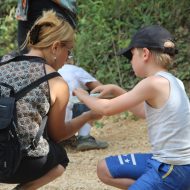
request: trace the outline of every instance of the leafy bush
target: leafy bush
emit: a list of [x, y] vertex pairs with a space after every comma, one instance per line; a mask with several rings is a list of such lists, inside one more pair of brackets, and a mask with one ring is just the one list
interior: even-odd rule
[[[179, 53], [176, 58], [172, 72], [183, 80], [189, 93], [190, 85], [190, 66], [189, 62], [190, 58], [190, 22], [189, 18], [190, 10], [190, 1], [186, 0], [176, 1], [178, 0], [169, 0], [171, 1], [160, 0], [156, 1], [152, 0], [147, 1], [139, 0], [87, 0], [78, 0], [78, 32], [77, 32], [75, 53], [78, 64], [83, 67], [104, 83], [115, 83], [127, 89], [132, 88], [137, 83], [139, 79], [135, 77], [130, 65], [125, 58], [114, 56], [117, 51], [125, 47], [130, 43], [130, 39], [136, 30], [146, 25], [155, 24], [160, 24], [167, 28], [176, 38]], [[14, 15], [17, 0], [6, 0], [6, 3], [0, 2], [0, 56], [18, 47], [16, 39], [17, 33], [16, 21]]]
[[75, 52], [78, 60], [78, 64], [84, 67], [101, 81], [104, 83], [116, 83], [128, 89], [134, 86], [139, 79], [136, 79], [127, 60], [119, 57], [113, 56], [118, 50], [125, 47], [129, 44], [131, 36], [133, 35], [136, 30], [146, 25], [155, 24], [160, 24], [167, 28], [176, 38], [178, 49], [180, 50], [172, 70], [178, 77], [184, 81], [187, 87], [186, 81], [189, 81], [190, 77], [190, 64], [188, 64], [190, 57], [189, 48], [190, 50], [190, 38], [189, 34], [190, 26], [190, 22], [188, 18], [190, 11], [190, 2], [186, 0], [179, 1], [175, 0], [168, 1], [162, 0], [156, 1], [152, 0], [148, 1], [136, 0], [109, 0], [105, 1], [79, 0], [78, 7], [78, 21], [79, 19], [78, 27], [77, 40]]
[[16, 31], [17, 27], [16, 23], [15, 14], [16, 0], [7, 0], [6, 3], [0, 2], [0, 56], [1, 56], [15, 49], [16, 47], [17, 42], [16, 41], [16, 35], [17, 35]]

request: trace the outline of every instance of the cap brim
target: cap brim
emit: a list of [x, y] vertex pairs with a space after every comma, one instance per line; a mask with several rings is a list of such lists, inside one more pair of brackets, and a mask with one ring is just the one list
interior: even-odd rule
[[117, 56], [124, 56], [130, 60], [132, 59], [132, 55], [131, 51], [132, 47], [128, 47], [128, 48], [123, 49], [116, 53]]

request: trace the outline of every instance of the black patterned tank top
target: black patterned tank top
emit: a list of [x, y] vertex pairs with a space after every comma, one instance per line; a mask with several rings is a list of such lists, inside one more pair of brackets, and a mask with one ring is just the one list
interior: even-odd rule
[[[18, 126], [17, 131], [22, 148], [29, 146], [31, 141], [36, 135], [38, 131], [43, 117], [48, 113], [50, 106], [50, 100], [49, 87], [48, 82], [44, 82], [37, 87], [28, 92], [24, 97], [17, 101], [16, 105]], [[42, 58], [29, 56], [24, 56], [24, 60], [20, 61], [12, 61], [8, 63], [1, 66], [0, 69], [0, 81], [7, 83], [13, 86], [16, 92], [23, 88], [32, 82], [40, 78], [45, 75], [45, 62]], [[41, 137], [38, 145], [35, 150], [28, 150], [28, 156], [38, 157], [39, 156], [44, 156], [48, 154], [49, 150], [49, 146], [47, 140]], [[13, 55], [6, 55], [1, 60], [5, 61], [13, 58]], [[2, 90], [2, 95], [6, 96], [8, 92]]]

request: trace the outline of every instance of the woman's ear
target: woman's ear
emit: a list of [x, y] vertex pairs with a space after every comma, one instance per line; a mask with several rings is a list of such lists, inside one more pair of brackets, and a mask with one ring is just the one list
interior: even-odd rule
[[55, 41], [52, 45], [51, 49], [53, 54], [55, 55], [60, 46], [60, 42], [59, 41]]

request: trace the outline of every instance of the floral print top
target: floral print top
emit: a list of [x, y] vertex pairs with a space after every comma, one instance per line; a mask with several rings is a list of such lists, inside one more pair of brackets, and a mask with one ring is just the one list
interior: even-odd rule
[[[48, 113], [50, 106], [50, 101], [49, 86], [47, 81], [41, 84], [37, 87], [33, 89], [29, 92], [23, 97], [17, 101], [16, 105], [17, 115], [17, 121], [18, 125], [17, 130], [18, 135], [21, 146], [24, 149], [30, 145], [31, 139], [35, 138], [40, 126], [43, 117]], [[41, 58], [32, 56], [20, 56], [23, 58], [19, 60], [14, 60], [14, 55], [9, 54], [2, 57], [1, 61], [13, 60], [8, 63], [0, 65], [0, 81], [8, 84], [14, 87], [16, 92], [20, 90], [32, 82], [40, 78], [45, 75], [45, 60]], [[28, 149], [28, 156], [36, 157], [43, 156], [47, 155], [49, 151], [49, 146], [47, 141], [42, 135], [36, 149], [34, 150]], [[1, 93], [2, 96], [7, 96], [9, 92], [2, 88]]]

